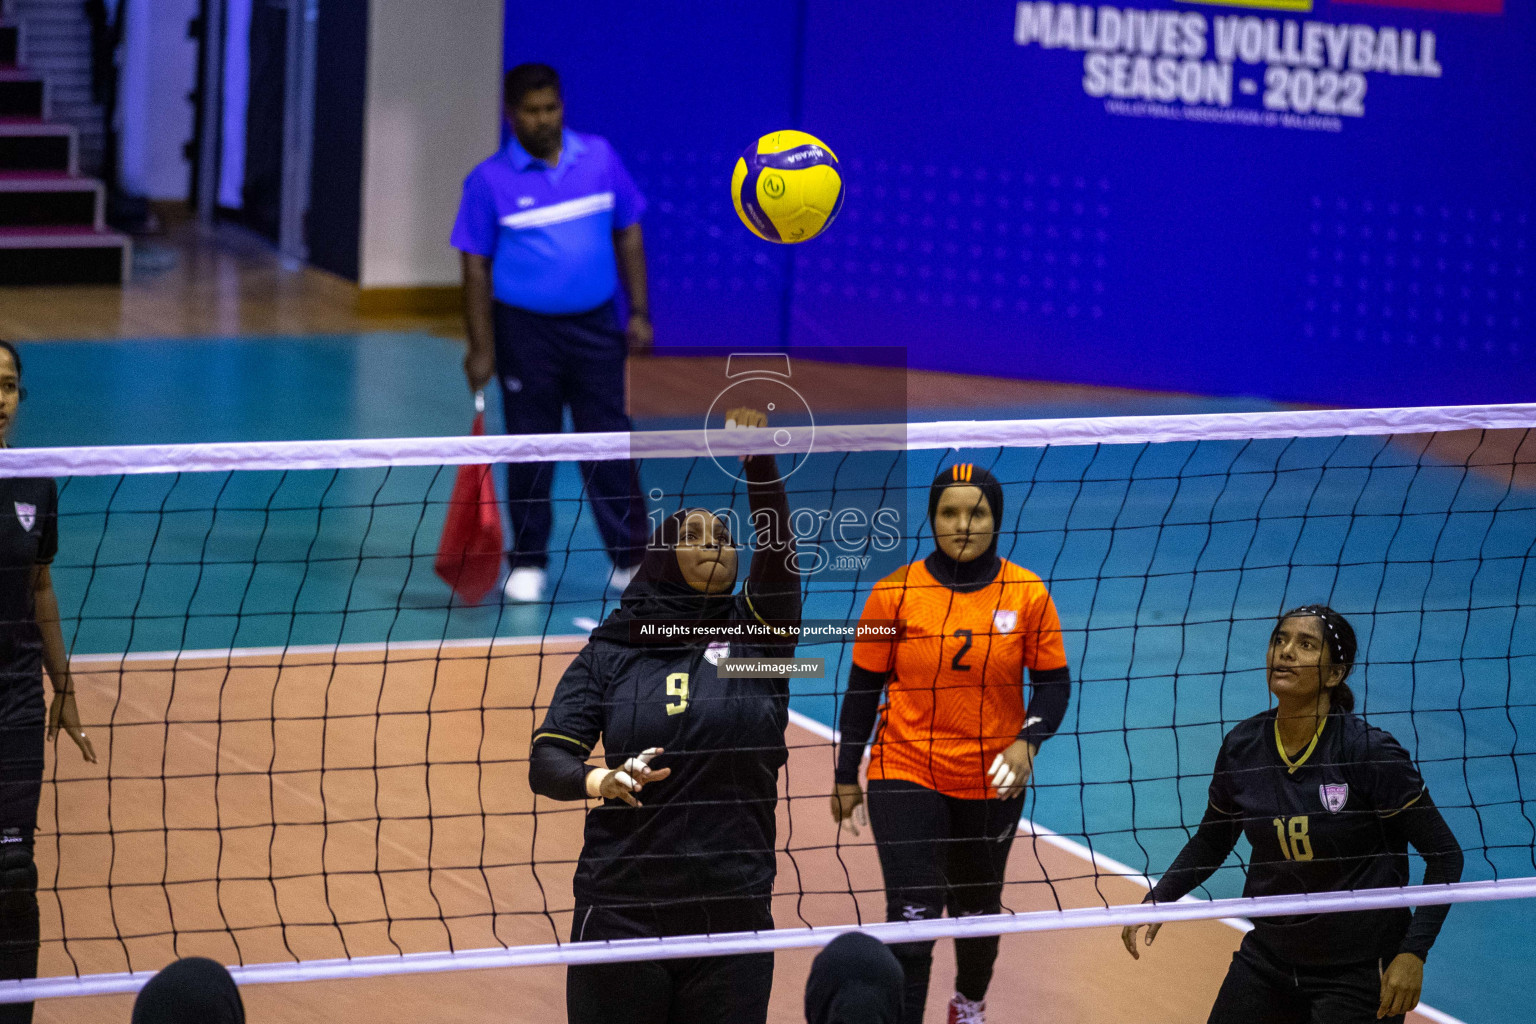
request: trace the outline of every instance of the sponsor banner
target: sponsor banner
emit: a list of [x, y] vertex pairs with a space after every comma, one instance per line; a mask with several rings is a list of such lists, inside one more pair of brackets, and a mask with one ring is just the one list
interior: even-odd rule
[[[1137, 7], [1024, 0], [1015, 7], [1013, 42], [1036, 60], [1081, 61], [1081, 88], [1087, 96], [1101, 100], [1110, 115], [1337, 132], [1376, 111], [1373, 89], [1385, 78], [1418, 79], [1420, 89], [1431, 89], [1448, 74], [1437, 29], [1418, 24], [1376, 24], [1348, 17], [1348, 8], [1316, 11], [1312, 0], [1236, 0], [1169, 7]], [[1502, 0], [1418, 0], [1436, 10], [1498, 13]], [[1399, 91], [1394, 102], [1413, 102]], [[1393, 6], [1407, 6], [1396, 0], [1383, 0]]]

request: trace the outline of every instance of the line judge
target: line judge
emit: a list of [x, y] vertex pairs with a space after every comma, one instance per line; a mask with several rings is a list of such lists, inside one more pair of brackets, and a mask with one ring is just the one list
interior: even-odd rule
[[[625, 408], [626, 354], [648, 350], [652, 341], [641, 220], [646, 202], [607, 139], [565, 129], [561, 83], [556, 70], [544, 64], [522, 64], [506, 72], [503, 100], [512, 135], [503, 149], [477, 166], [468, 176], [450, 242], [461, 251], [468, 349], [464, 368], [472, 392], [498, 378], [508, 434], [557, 433], [568, 405], [576, 432], [630, 431], [631, 424]], [[508, 464], [508, 499], [511, 533], [506, 598], [531, 603], [543, 599], [552, 521], [550, 491], [554, 468], [549, 462]], [[644, 553], [647, 523], [636, 464], [631, 459], [581, 463], [582, 479], [613, 569], [608, 582], [618, 592], [628, 584]], [[622, 281], [629, 318], [621, 330], [614, 301]]]

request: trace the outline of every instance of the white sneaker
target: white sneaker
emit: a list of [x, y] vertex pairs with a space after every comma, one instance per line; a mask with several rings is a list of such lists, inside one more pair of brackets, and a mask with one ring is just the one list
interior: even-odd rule
[[985, 1024], [985, 1000], [972, 1001], [957, 992], [953, 995], [948, 1007], [947, 1024]]
[[608, 585], [611, 590], [622, 594], [638, 573], [639, 565], [626, 568], [615, 567], [612, 571]]
[[504, 586], [504, 595], [507, 600], [522, 603], [530, 603], [539, 602], [542, 598], [546, 582], [546, 573], [543, 569], [532, 567], [520, 567], [512, 570]]

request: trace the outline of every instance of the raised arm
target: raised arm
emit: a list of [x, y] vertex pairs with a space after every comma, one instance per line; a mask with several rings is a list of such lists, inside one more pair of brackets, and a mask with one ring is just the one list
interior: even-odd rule
[[747, 458], [745, 463], [751, 519], [755, 533], [755, 547], [746, 584], [747, 597], [755, 614], [767, 624], [779, 628], [798, 627], [801, 614], [800, 576], [796, 570], [796, 546], [789, 520], [790, 513], [784, 484], [773, 455], [758, 455]]
[[530, 788], [537, 794], [560, 800], [600, 799], [621, 800], [637, 807], [640, 803], [637, 796], [646, 784], [663, 780], [670, 775], [670, 768], [654, 770], [649, 767], [650, 761], [664, 750], [652, 747], [629, 759], [619, 768], [591, 767], [577, 754], [565, 749], [558, 743], [536, 741], [530, 756]]

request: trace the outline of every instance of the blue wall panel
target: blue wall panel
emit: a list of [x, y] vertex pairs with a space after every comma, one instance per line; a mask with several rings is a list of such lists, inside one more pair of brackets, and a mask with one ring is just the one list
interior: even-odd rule
[[[1234, 60], [1232, 101], [1188, 110], [1176, 102], [1128, 116], [1086, 90], [1084, 51], [1015, 42], [1017, 4], [1003, 0], [940, 5], [868, 0], [807, 0], [802, 13], [796, 4], [667, 7], [634, 14], [617, 4], [583, 5], [580, 15], [509, 11], [509, 58], [548, 56], [568, 73], [571, 123], [613, 136], [657, 205], [650, 223], [661, 341], [770, 343], [786, 321], [793, 345], [906, 345], [910, 365], [1023, 377], [1347, 405], [1536, 399], [1536, 355], [1529, 326], [1533, 197], [1536, 188], [1536, 19], [1528, 6], [1490, 14], [1316, 1], [1310, 13], [1151, 1], [1135, 9], [1199, 18], [1210, 49], [1219, 19], [1391, 27], [1435, 34], [1438, 78], [1368, 72], [1362, 115], [1275, 125], [1215, 123], [1194, 113], [1265, 115], [1266, 67]], [[828, 235], [791, 253], [755, 240], [734, 221], [724, 185], [737, 150], [761, 131], [794, 123], [824, 138], [844, 161], [850, 190], [841, 218]], [[1422, 7], [1498, 9], [1500, 0], [1415, 0]]]
[[787, 255], [759, 243], [737, 221], [729, 197], [729, 176], [736, 157], [753, 138], [791, 123], [798, 39], [797, 2], [782, 0], [739, 5], [690, 0], [663, 6], [596, 0], [575, 4], [508, 4], [506, 28], [506, 62], [541, 61], [555, 66], [563, 75], [569, 127], [603, 135], [612, 141], [651, 203], [645, 223], [657, 344], [775, 346], [779, 345]]
[[[798, 260], [796, 341], [819, 337], [906, 342], [912, 365], [1084, 382], [1346, 404], [1474, 401], [1536, 397], [1536, 368], [1524, 300], [1531, 273], [1529, 216], [1536, 177], [1532, 18], [1528, 8], [1497, 17], [1319, 4], [1317, 19], [1439, 29], [1441, 79], [1370, 76], [1367, 113], [1332, 132], [1113, 116], [1083, 89], [1083, 54], [1013, 42], [1014, 3], [949, 4], [940, 18], [930, 5], [846, 1], [813, 5], [809, 22], [803, 123], [829, 140], [850, 167], [851, 192], [840, 224]], [[1170, 4], [1211, 18], [1274, 13]]]

